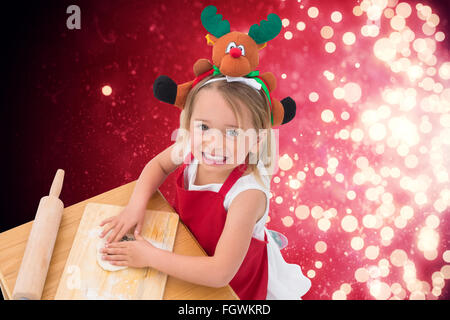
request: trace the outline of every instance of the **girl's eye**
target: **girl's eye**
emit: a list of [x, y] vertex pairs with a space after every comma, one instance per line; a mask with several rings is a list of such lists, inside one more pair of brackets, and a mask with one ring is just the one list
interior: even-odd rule
[[209, 129], [209, 127], [205, 124], [199, 124], [195, 127], [198, 128], [200, 128], [201, 131], [205, 131]]
[[239, 132], [235, 129], [228, 129], [227, 132], [226, 132], [228, 136], [235, 137], [239, 135]]

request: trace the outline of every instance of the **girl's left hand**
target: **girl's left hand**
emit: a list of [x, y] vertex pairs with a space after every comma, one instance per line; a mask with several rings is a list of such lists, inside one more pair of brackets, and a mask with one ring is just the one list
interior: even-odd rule
[[152, 245], [136, 232], [134, 233], [136, 241], [129, 241], [115, 242], [107, 244], [100, 252], [104, 253], [103, 259], [110, 262], [111, 264], [119, 266], [124, 266], [140, 268], [149, 266], [149, 259], [152, 251], [155, 247]]

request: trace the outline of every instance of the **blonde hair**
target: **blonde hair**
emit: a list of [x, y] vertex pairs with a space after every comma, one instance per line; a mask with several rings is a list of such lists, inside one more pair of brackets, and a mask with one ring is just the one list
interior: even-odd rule
[[[265, 129], [267, 133], [263, 138], [257, 153], [249, 152], [249, 159], [247, 166], [249, 171], [264, 188], [269, 188], [275, 165], [276, 149], [276, 144], [270, 120], [270, 108], [268, 100], [262, 89], [258, 91], [244, 83], [238, 82], [217, 81], [203, 85], [206, 82], [211, 79], [223, 77], [223, 75], [213, 76], [207, 77], [198, 83], [195, 87], [191, 89], [187, 96], [184, 108], [180, 115], [180, 132], [189, 132], [190, 127], [190, 123], [194, 108], [196, 99], [199, 91], [208, 88], [213, 88], [219, 91], [232, 110], [238, 122], [240, 128], [243, 122], [243, 113], [241, 109], [243, 104], [250, 112], [252, 123], [256, 132], [259, 133], [261, 129]], [[261, 160], [266, 170], [264, 174], [268, 179], [268, 183], [264, 183], [256, 166]], [[185, 135], [179, 140], [177, 136], [177, 142], [185, 147], [189, 137]]]

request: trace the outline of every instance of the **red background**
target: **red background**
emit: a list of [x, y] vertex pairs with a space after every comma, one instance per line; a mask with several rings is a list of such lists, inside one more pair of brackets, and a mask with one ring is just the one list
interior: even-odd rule
[[[360, 85], [363, 92], [363, 99], [377, 93], [387, 84], [403, 84], [402, 80], [373, 58], [372, 48], [375, 39], [362, 37], [359, 31], [366, 20], [351, 13], [358, 1], [302, 1], [304, 10], [297, 1], [137, 1], [114, 0], [80, 1], [61, 0], [16, 4], [5, 9], [5, 32], [3, 56], [2, 159], [5, 179], [0, 220], [0, 232], [33, 220], [40, 198], [48, 193], [53, 176], [59, 167], [65, 170], [64, 185], [60, 199], [68, 206], [137, 179], [145, 164], [171, 144], [171, 134], [179, 125], [179, 109], [155, 100], [151, 86], [158, 75], [167, 74], [180, 83], [192, 79], [192, 65], [198, 58], [210, 58], [211, 50], [204, 38], [206, 32], [200, 21], [200, 13], [207, 4], [214, 4], [230, 23], [232, 30], [246, 31], [273, 12], [290, 20], [290, 25], [261, 52], [259, 70], [274, 72], [279, 85], [273, 95], [279, 99], [290, 95], [297, 103], [297, 117], [280, 128], [279, 155], [298, 153], [299, 158], [278, 184], [273, 183], [269, 228], [284, 232], [289, 237], [289, 247], [282, 251], [287, 261], [300, 264], [304, 273], [315, 270], [312, 287], [304, 299], [329, 299], [342, 283], [350, 283], [353, 289], [347, 299], [373, 299], [366, 286], [355, 281], [353, 271], [369, 262], [358, 253], [343, 254], [349, 249], [349, 235], [341, 230], [338, 220], [327, 233], [317, 230], [315, 219], [299, 220], [289, 208], [303, 204], [337, 209], [341, 216], [349, 206], [356, 212], [364, 208], [364, 189], [358, 190], [358, 200], [351, 202], [344, 196], [350, 187], [356, 157], [364, 155], [374, 164], [389, 161], [372, 152], [369, 147], [335, 140], [333, 135], [345, 125], [338, 121], [332, 125], [325, 125], [320, 119], [321, 110], [330, 106], [336, 111], [350, 110], [345, 102], [334, 100], [329, 82], [323, 76], [324, 69], [344, 74]], [[396, 241], [381, 254], [388, 257], [394, 246], [411, 250], [420, 279], [431, 282], [430, 274], [443, 266], [442, 255], [449, 243], [449, 223], [447, 210], [441, 217], [439, 255], [435, 261], [427, 261], [410, 245], [416, 235], [415, 224], [399, 233]], [[344, 188], [333, 181], [327, 186], [325, 177], [310, 176], [299, 190], [293, 190], [286, 185], [287, 177], [308, 166], [325, 166], [331, 149], [339, 156], [341, 171], [349, 181]], [[351, 51], [339, 45], [334, 55], [327, 54], [323, 48], [324, 42], [319, 33], [322, 26], [331, 24], [329, 17], [335, 9], [343, 13], [343, 22], [333, 26], [337, 38], [347, 31], [353, 31], [357, 36], [357, 43]], [[81, 9], [81, 30], [68, 30], [66, 26], [66, 7], [76, 3]], [[449, 36], [445, 5], [438, 1], [426, 2], [439, 13], [441, 21], [437, 29]], [[174, 178], [172, 174], [159, 189], [170, 203], [174, 198]], [[313, 247], [318, 240], [326, 241], [329, 250], [324, 254], [318, 254]], [[360, 61], [361, 67], [357, 72], [341, 65], [346, 58], [348, 62]], [[313, 21], [305, 12], [311, 5], [319, 8], [319, 17]], [[443, 61], [448, 61], [448, 37], [439, 47]], [[400, 202], [411, 201], [411, 195], [397, 189], [396, 198]], [[320, 104], [310, 102], [308, 96], [311, 91], [319, 92]], [[103, 96], [100, 89], [107, 84], [114, 90], [111, 96]], [[294, 217], [294, 226], [286, 227], [281, 221], [286, 216]], [[297, 21], [305, 21], [307, 29], [300, 33], [295, 27]], [[388, 282], [403, 281], [394, 269]], [[287, 41], [283, 35], [287, 29], [294, 33], [294, 40]], [[367, 234], [367, 244], [377, 242], [373, 235]], [[448, 287], [444, 287], [440, 299], [448, 297]], [[388, 34], [388, 27], [383, 25], [379, 36]], [[324, 266], [318, 270], [313, 264], [319, 259]], [[277, 196], [284, 197], [281, 205], [274, 202]], [[361, 110], [352, 109], [352, 118]], [[280, 78], [283, 73], [289, 74], [287, 80]]]

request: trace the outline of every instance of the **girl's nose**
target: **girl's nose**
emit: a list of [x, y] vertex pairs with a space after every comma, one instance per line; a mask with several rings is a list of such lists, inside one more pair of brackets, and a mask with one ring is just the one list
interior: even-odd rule
[[239, 58], [242, 54], [241, 50], [238, 48], [232, 48], [230, 51], [230, 55], [234, 58]]
[[212, 155], [222, 155], [226, 147], [227, 142], [226, 140], [223, 136], [221, 137], [211, 136], [206, 139], [203, 140], [203, 146], [202, 146], [204, 150], [209, 150]]

